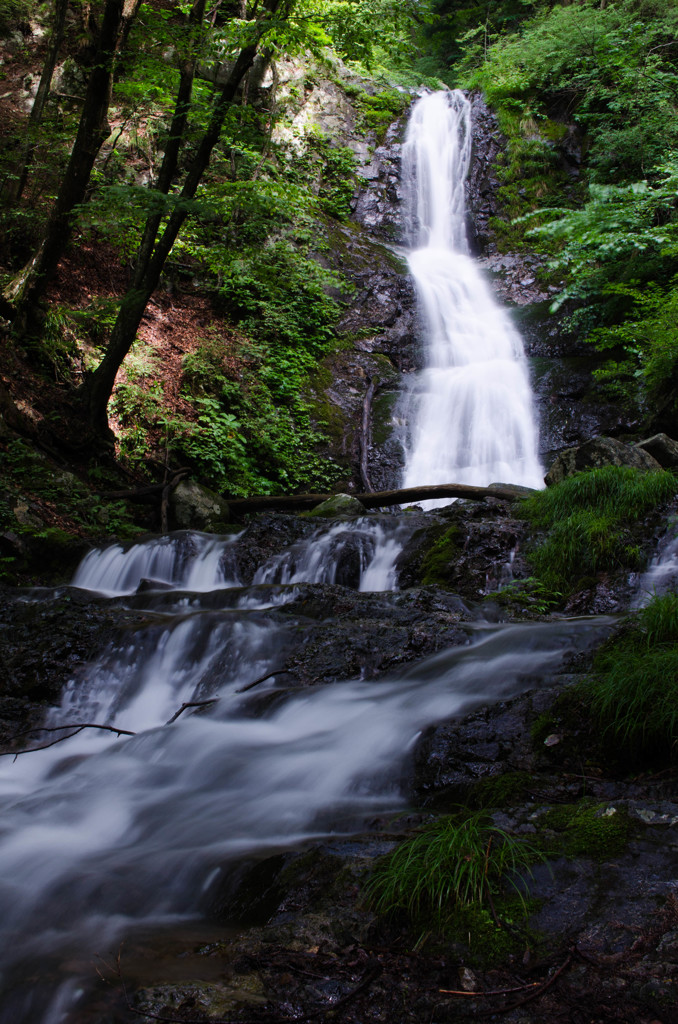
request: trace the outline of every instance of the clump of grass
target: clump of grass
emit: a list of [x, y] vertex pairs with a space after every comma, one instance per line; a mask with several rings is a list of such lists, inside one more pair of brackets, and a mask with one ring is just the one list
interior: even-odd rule
[[594, 721], [600, 730], [603, 743], [617, 759], [630, 763], [646, 762], [655, 763], [675, 758], [678, 751], [678, 595], [673, 592], [656, 597], [630, 621], [625, 631], [602, 647], [594, 659], [592, 673], [584, 685], [584, 692]]
[[632, 467], [607, 466], [580, 472], [542, 491], [534, 492], [521, 502], [521, 514], [537, 526], [547, 527], [558, 521], [563, 521], [579, 509], [619, 519], [636, 520], [650, 510], [673, 496], [677, 488], [676, 478], [667, 471], [646, 472]]
[[648, 473], [629, 467], [608, 466], [579, 473], [545, 490], [531, 495], [521, 503], [520, 514], [538, 528], [548, 530], [547, 535], [529, 554], [528, 559], [536, 575], [550, 593], [568, 596], [575, 590], [578, 583], [601, 572], [636, 568], [640, 564], [641, 553], [629, 526], [648, 512], [672, 497], [678, 488], [675, 476], [665, 471]]
[[403, 843], [382, 861], [373, 874], [367, 886], [367, 901], [379, 914], [387, 916], [403, 913], [414, 924], [443, 930], [460, 908], [489, 904], [493, 909], [492, 896], [499, 892], [503, 883], [508, 881], [524, 902], [526, 888], [525, 877], [532, 863], [541, 856], [535, 849], [492, 824], [487, 814], [482, 811], [460, 820], [456, 817], [443, 817]]

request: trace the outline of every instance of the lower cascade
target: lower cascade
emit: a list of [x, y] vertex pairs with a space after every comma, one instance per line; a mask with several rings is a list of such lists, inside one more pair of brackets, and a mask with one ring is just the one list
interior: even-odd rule
[[[202, 917], [237, 860], [295, 846], [326, 834], [348, 834], [371, 814], [393, 810], [404, 804], [398, 776], [404, 754], [427, 724], [514, 693], [554, 671], [567, 653], [585, 647], [601, 622], [570, 621], [504, 626], [468, 622], [466, 644], [444, 650], [377, 682], [357, 679], [295, 691], [282, 685], [281, 656], [304, 611], [293, 604], [299, 587], [334, 588], [335, 601], [346, 591], [323, 581], [333, 578], [347, 540], [353, 533], [358, 551], [368, 549], [357, 584], [394, 586], [390, 568], [399, 527], [374, 519], [326, 527], [259, 568], [251, 585], [225, 585], [226, 575], [233, 572], [240, 538], [210, 541], [223, 557], [212, 565], [214, 590], [205, 588], [205, 535], [184, 534], [123, 549], [114, 547], [91, 553], [75, 575], [80, 589], [86, 577], [94, 595], [118, 590], [115, 599], [139, 613], [142, 624], [113, 641], [69, 685], [35, 743], [47, 748], [0, 762], [0, 876], [0, 937], [3, 948], [1, 1024], [53, 1024], [70, 1020], [89, 989], [83, 964], [141, 930], [179, 928]], [[64, 742], [48, 746], [61, 727], [94, 722], [108, 729], [83, 729]], [[361, 601], [385, 601], [389, 591], [362, 596]], [[36, 960], [44, 965], [41, 984], [32, 975]], [[162, 543], [164, 573], [160, 573], [157, 543]], [[48, 601], [50, 596], [30, 594], [25, 600]], [[292, 609], [290, 620], [281, 620], [281, 608]], [[151, 571], [163, 577], [154, 584], [146, 578]], [[135, 576], [145, 583], [130, 594]]]
[[471, 106], [462, 91], [425, 94], [413, 108], [403, 152], [403, 173], [409, 196], [411, 249], [408, 259], [418, 294], [425, 345], [425, 368], [414, 379], [407, 399], [405, 417], [410, 424], [403, 487], [454, 482], [483, 485], [501, 481], [538, 488], [543, 487], [543, 471], [539, 463], [531, 391], [521, 339], [505, 311], [498, 306], [468, 250], [465, 222], [464, 188], [471, 155]]

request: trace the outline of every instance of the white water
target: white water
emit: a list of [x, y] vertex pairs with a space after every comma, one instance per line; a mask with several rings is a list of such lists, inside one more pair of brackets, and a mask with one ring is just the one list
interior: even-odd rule
[[74, 586], [112, 596], [134, 593], [143, 581], [201, 592], [238, 585], [237, 573], [229, 562], [230, 547], [238, 537], [221, 538], [206, 534], [179, 532], [174, 534], [157, 537], [145, 543], [138, 543], [126, 549], [118, 544], [89, 552], [76, 571], [73, 581]]
[[403, 538], [407, 531], [392, 523], [388, 531], [379, 520], [361, 518], [348, 522], [340, 522], [315, 532], [312, 537], [298, 542], [280, 554], [273, 557], [257, 570], [253, 583], [337, 583], [350, 585], [355, 580], [361, 592], [387, 591], [395, 588], [396, 581], [395, 562], [403, 547]]
[[480, 485], [501, 482], [543, 488], [543, 471], [537, 456], [537, 436], [530, 386], [522, 342], [505, 311], [497, 305], [474, 260], [469, 256], [465, 222], [464, 186], [471, 154], [471, 105], [461, 91], [442, 91], [422, 96], [412, 113], [403, 150], [403, 175], [410, 202], [410, 269], [416, 284], [425, 342], [426, 367], [415, 379], [407, 399], [406, 417], [409, 427], [403, 487], [454, 482]]
[[[167, 927], [201, 916], [234, 860], [359, 826], [365, 815], [397, 808], [403, 801], [397, 786], [400, 762], [425, 725], [534, 684], [557, 669], [565, 652], [584, 646], [600, 623], [578, 621], [470, 629], [471, 645], [442, 652], [389, 679], [373, 683], [356, 680], [300, 692], [281, 690], [278, 701], [256, 719], [247, 712], [250, 696], [237, 691], [281, 667], [292, 620], [282, 622], [268, 591], [293, 594], [297, 587], [270, 583], [200, 594], [143, 591], [131, 599], [135, 608], [147, 607], [147, 624], [122, 636], [73, 679], [47, 725], [89, 721], [137, 731], [132, 738], [89, 730], [48, 749], [0, 761], [0, 944], [2, 948], [1, 1024], [63, 1024], [82, 1019], [77, 1002], [95, 978], [88, 964], [99, 955], [106, 957], [122, 938], [142, 926]], [[117, 579], [129, 588], [133, 575], [146, 576], [150, 562], [157, 566], [155, 541], [118, 555]], [[362, 572], [362, 586], [389, 564], [394, 537], [384, 534]], [[86, 561], [94, 592], [110, 588], [112, 551]], [[179, 586], [203, 560], [203, 539], [189, 534], [179, 538], [187, 554]], [[200, 714], [187, 713], [166, 725], [184, 701], [220, 699]], [[277, 686], [269, 680], [252, 691], [255, 698]], [[34, 981], [34, 963], [43, 964], [44, 985]], [[56, 734], [44, 732], [35, 743], [49, 742]], [[330, 544], [324, 558], [342, 553]], [[357, 533], [365, 533], [366, 522], [357, 520]], [[336, 527], [325, 529], [337, 540]]]
[[675, 588], [678, 581], [678, 520], [671, 518], [666, 532], [659, 542], [656, 553], [647, 569], [640, 577], [637, 583], [637, 596], [632, 606], [638, 608], [643, 607], [650, 601], [653, 596], [663, 594], [670, 590]]

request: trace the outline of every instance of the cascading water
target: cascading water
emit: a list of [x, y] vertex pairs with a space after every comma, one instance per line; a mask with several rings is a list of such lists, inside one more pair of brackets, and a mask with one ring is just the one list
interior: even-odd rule
[[407, 398], [405, 417], [409, 426], [403, 487], [456, 482], [481, 485], [504, 482], [539, 488], [543, 486], [543, 472], [537, 456], [537, 442], [531, 392], [521, 339], [504, 311], [498, 307], [469, 252], [466, 233], [464, 188], [471, 154], [471, 106], [461, 91], [443, 91], [424, 95], [413, 109], [403, 150], [403, 176], [409, 198], [410, 269], [416, 283], [425, 341], [426, 368], [417, 375]]
[[[66, 687], [61, 704], [44, 724], [50, 729], [89, 721], [136, 733], [132, 737], [88, 729], [51, 748], [0, 761], [0, 862], [1, 1024], [59, 1024], [95, 1020], [82, 1005], [94, 973], [90, 964], [139, 929], [177, 928], [197, 919], [234, 861], [359, 826], [367, 815], [401, 806], [399, 763], [422, 727], [482, 702], [503, 697], [552, 674], [567, 652], [585, 646], [600, 623], [569, 621], [509, 626], [469, 626], [470, 644], [441, 652], [378, 684], [357, 680], [299, 691], [278, 689], [269, 676], [281, 670], [289, 634], [298, 632], [298, 619], [281, 617], [281, 607], [292, 608], [297, 588], [315, 586], [302, 578], [330, 579], [344, 548], [337, 541], [355, 530], [366, 557], [357, 587], [393, 586], [391, 566], [398, 528], [364, 520], [326, 527], [261, 567], [261, 576], [288, 574], [296, 583], [265, 582], [225, 589], [224, 556], [233, 554], [239, 541], [213, 541], [213, 592], [205, 591], [205, 537], [187, 534], [161, 541], [167, 561], [158, 565], [158, 542], [92, 553], [75, 576], [81, 588], [86, 577], [94, 593], [129, 591], [152, 571], [163, 576], [164, 586], [113, 600], [144, 612], [139, 629], [125, 632]], [[257, 679], [256, 700], [267, 690], [277, 698], [258, 718], [252, 715], [248, 687]], [[186, 702], [210, 701], [200, 714], [175, 714]], [[187, 595], [185, 581], [192, 578], [204, 588]], [[35, 963], [41, 964], [41, 982], [35, 980]], [[363, 599], [384, 603], [383, 593]], [[52, 742], [53, 730], [35, 742]]]
[[637, 594], [632, 606], [636, 608], [644, 607], [654, 596], [663, 594], [670, 590], [675, 590], [678, 579], [678, 520], [672, 518], [669, 522], [669, 527], [658, 543], [657, 550], [647, 569], [640, 577], [637, 582]]

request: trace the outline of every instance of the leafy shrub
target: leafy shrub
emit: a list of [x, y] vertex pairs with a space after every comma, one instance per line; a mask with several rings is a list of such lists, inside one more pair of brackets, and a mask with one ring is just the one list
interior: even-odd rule
[[199, 348], [184, 358], [184, 395], [201, 408], [200, 426], [174, 423], [171, 447], [190, 459], [204, 476], [216, 486], [233, 494], [271, 493], [300, 488], [329, 488], [338, 474], [338, 469], [331, 461], [318, 457], [315, 448], [325, 438], [311, 423], [309, 409], [302, 396], [306, 372], [302, 362], [290, 366], [290, 378], [284, 389], [278, 388], [273, 365], [283, 367], [282, 357], [277, 360], [267, 347], [245, 346], [241, 348], [237, 380], [229, 379], [224, 366], [225, 353], [230, 350], [222, 339], [214, 335], [203, 340]]
[[367, 887], [367, 899], [378, 913], [385, 915], [404, 913], [413, 923], [432, 924], [439, 929], [443, 929], [458, 908], [488, 902], [506, 881], [522, 896], [525, 890], [524, 874], [529, 873], [529, 866], [539, 856], [533, 848], [493, 825], [487, 814], [481, 811], [461, 820], [456, 817], [443, 817], [397, 847], [374, 872]]
[[634, 568], [638, 565], [640, 553], [628, 525], [673, 496], [677, 489], [676, 481], [671, 473], [664, 471], [648, 473], [629, 467], [608, 466], [579, 473], [543, 491], [537, 492], [522, 501], [519, 513], [536, 527], [547, 531], [547, 536], [527, 555], [530, 564], [543, 585], [553, 593], [569, 596], [583, 578], [623, 567]]
[[676, 758], [678, 739], [678, 594], [669, 593], [653, 598], [649, 605], [634, 616], [623, 632], [601, 648], [596, 655], [592, 672], [583, 689], [593, 718], [601, 732], [603, 742], [618, 759], [632, 764], [641, 761], [653, 762]]

